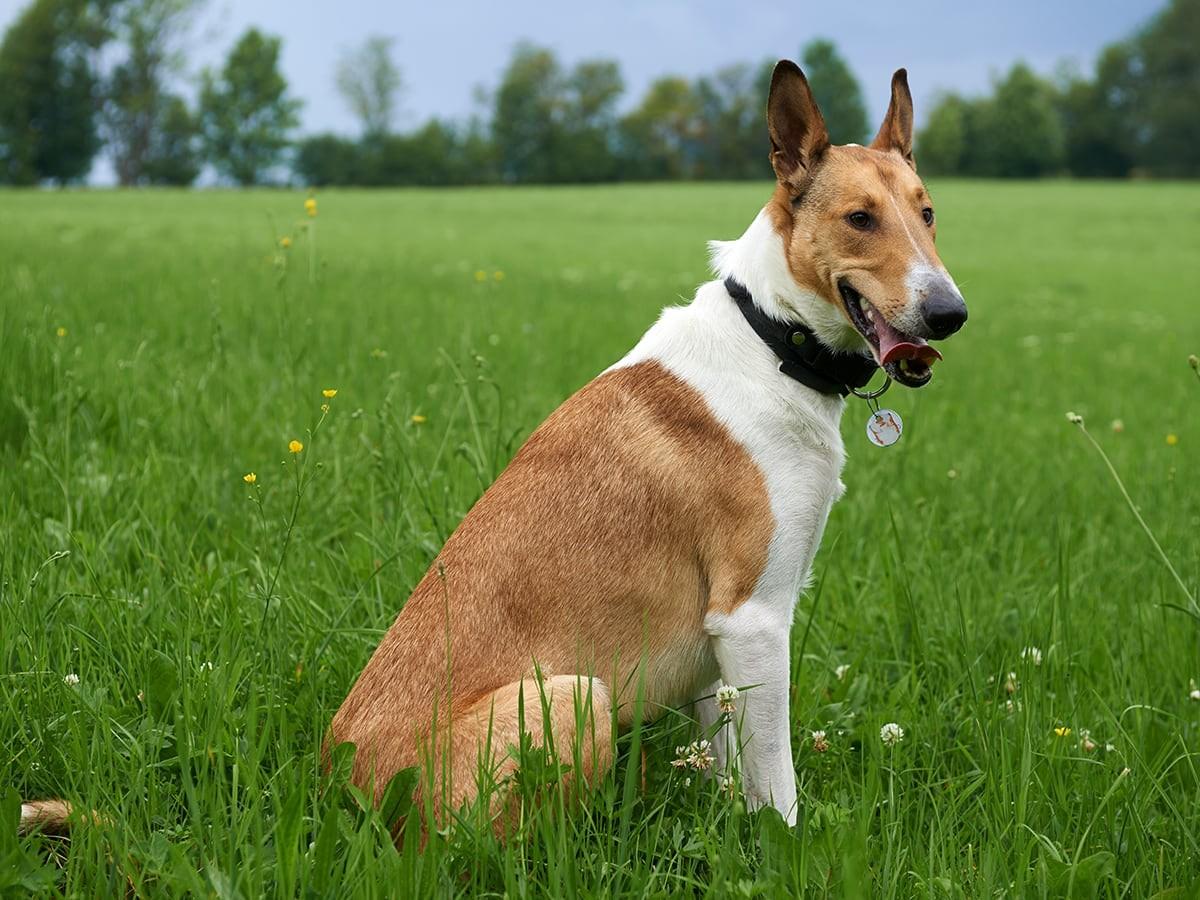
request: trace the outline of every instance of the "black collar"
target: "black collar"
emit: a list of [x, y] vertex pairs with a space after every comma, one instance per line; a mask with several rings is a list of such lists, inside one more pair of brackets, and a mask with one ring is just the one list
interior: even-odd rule
[[856, 353], [838, 353], [821, 344], [812, 330], [800, 323], [784, 323], [767, 315], [754, 302], [746, 287], [731, 277], [725, 280], [725, 288], [733, 299], [749, 325], [780, 360], [779, 369], [785, 375], [821, 393], [846, 396], [852, 388], [861, 388], [869, 382], [879, 368], [872, 358]]

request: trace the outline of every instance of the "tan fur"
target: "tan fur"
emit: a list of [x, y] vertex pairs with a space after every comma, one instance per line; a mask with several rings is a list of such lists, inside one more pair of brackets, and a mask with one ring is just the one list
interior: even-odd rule
[[[778, 184], [769, 206], [774, 227], [785, 239], [789, 267], [797, 282], [842, 309], [836, 278], [850, 274], [855, 285], [890, 320], [901, 314], [906, 303], [905, 277], [917, 254], [922, 253], [934, 267], [941, 265], [934, 243], [937, 228], [925, 225], [921, 210], [932, 203], [919, 177], [899, 154], [852, 146], [829, 147], [814, 174], [801, 202], [795, 204], [787, 183]], [[845, 217], [859, 209], [868, 213], [879, 223], [872, 231], [858, 231], [845, 223]]]
[[[912, 152], [912, 104], [904, 69], [893, 77], [891, 100], [882, 125], [870, 147], [831, 145], [821, 116], [802, 73], [794, 65], [781, 63], [773, 80], [772, 93], [778, 97], [767, 110], [773, 143], [771, 160], [777, 176], [777, 187], [767, 208], [776, 231], [783, 237], [790, 271], [798, 283], [844, 312], [837, 280], [849, 275], [854, 286], [890, 321], [900, 316], [906, 304], [905, 278], [915, 259], [923, 258], [931, 266], [942, 267], [935, 248], [936, 225], [926, 225], [921, 211], [932, 202], [916, 170]], [[876, 224], [870, 231], [855, 230], [845, 219], [855, 211], [868, 212]], [[788, 135], [792, 145], [781, 145], [779, 135]]]
[[62, 800], [56, 799], [29, 802], [23, 804], [19, 827], [19, 832], [43, 831], [55, 833], [65, 831], [70, 822], [73, 810], [70, 804]]
[[[395, 771], [416, 764], [433, 725], [439, 733], [451, 728], [448, 795], [456, 808], [474, 797], [477, 761], [491, 721], [493, 755], [516, 741], [516, 688], [524, 682], [527, 723], [538, 698], [528, 690], [537, 664], [556, 687], [551, 712], [557, 744], [574, 735], [574, 692], [593, 675], [595, 746], [585, 779], [608, 764], [599, 742], [612, 706], [619, 726], [632, 722], [634, 700], [641, 682], [647, 719], [694, 696], [697, 675], [716, 677], [702, 620], [708, 611], [729, 611], [748, 598], [764, 566], [774, 523], [762, 476], [745, 451], [713, 417], [698, 393], [654, 362], [608, 371], [570, 398], [532, 436], [452, 535], [378, 647], [331, 724], [331, 738], [358, 746], [352, 776], [360, 786], [374, 781], [377, 797]], [[445, 752], [446, 743], [434, 743], [431, 757]]]

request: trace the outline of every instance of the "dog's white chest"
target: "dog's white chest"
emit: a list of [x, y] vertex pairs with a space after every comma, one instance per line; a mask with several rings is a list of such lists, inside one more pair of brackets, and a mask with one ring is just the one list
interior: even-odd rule
[[770, 596], [796, 598], [809, 571], [832, 504], [844, 491], [840, 476], [844, 461], [844, 448], [838, 427], [844, 404], [840, 398], [817, 394], [778, 373], [778, 361], [741, 321], [741, 316], [719, 282], [703, 286], [690, 306], [668, 310], [618, 367], [654, 358], [701, 394], [713, 415], [746, 450], [764, 479], [775, 525], [759, 587], [766, 589]]

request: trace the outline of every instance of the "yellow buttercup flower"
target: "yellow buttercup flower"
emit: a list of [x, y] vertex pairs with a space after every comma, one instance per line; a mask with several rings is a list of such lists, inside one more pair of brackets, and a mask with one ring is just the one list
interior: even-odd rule
[[56, 329], [56, 333], [57, 337], [62, 338], [67, 335], [67, 329], [61, 326]]
[[292, 245], [292, 240], [289, 236], [285, 236], [280, 239], [279, 244], [281, 248], [286, 249], [290, 248]]
[[1166, 442], [1168, 446], [1174, 446], [1178, 444], [1179, 440], [1178, 436], [1173, 433], [1169, 433], [1166, 437]]
[[337, 389], [322, 389], [322, 395], [326, 398], [330, 399], [335, 397], [338, 393]]
[[293, 454], [299, 454], [304, 448], [303, 443], [298, 440], [293, 439], [288, 445], [289, 451]]
[[257, 478], [256, 473], [252, 472], [243, 475], [243, 481], [248, 484], [254, 484], [257, 482]]
[[487, 272], [483, 270], [477, 270], [474, 275], [476, 282], [484, 282], [487, 278]]
[[498, 270], [493, 273], [493, 278], [497, 281], [502, 281], [505, 277], [505, 272]]
[[423, 415], [419, 414], [415, 414], [411, 416], [410, 421], [414, 424], [418, 425], [423, 424], [427, 421], [427, 417]]
[[1065, 727], [1061, 726], [1059, 727], [1055, 727], [1054, 732], [1056, 736], [1061, 737], [1067, 737], [1071, 735], [1072, 731], [1071, 727]]
[[317, 213], [317, 201], [311, 197], [305, 200], [304, 207], [306, 212], [309, 217], [316, 217]]

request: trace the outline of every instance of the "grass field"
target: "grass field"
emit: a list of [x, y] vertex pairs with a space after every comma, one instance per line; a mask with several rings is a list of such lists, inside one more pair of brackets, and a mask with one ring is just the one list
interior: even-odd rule
[[[682, 713], [620, 740], [617, 766], [580, 812], [541, 805], [507, 847], [470, 826], [396, 852], [380, 819], [322, 780], [318, 748], [333, 711], [442, 542], [530, 431], [563, 399], [630, 348], [663, 306], [685, 299], [706, 276], [704, 240], [737, 236], [767, 195], [764, 184], [322, 194], [313, 220], [298, 193], [4, 193], [0, 201], [0, 796], [10, 787], [0, 834], [0, 890], [84, 896], [621, 896], [1104, 897], [1193, 896], [1200, 873], [1200, 703], [1189, 699], [1189, 679], [1200, 679], [1200, 621], [1132, 515], [1102, 460], [1064, 414], [1081, 413], [1192, 595], [1200, 588], [1200, 386], [1186, 359], [1200, 350], [1200, 185], [935, 183], [942, 252], [972, 311], [926, 390], [888, 394], [908, 425], [901, 445], [882, 451], [865, 442], [863, 403], [851, 403], [845, 421], [848, 494], [834, 510], [794, 632], [792, 720], [802, 811], [795, 831], [669, 766], [688, 729]], [[62, 796], [104, 817], [70, 836], [14, 838], [16, 797]], [[906, 740], [887, 749], [878, 737], [885, 722], [902, 724]], [[828, 752], [813, 751], [814, 729], [828, 732]]]

